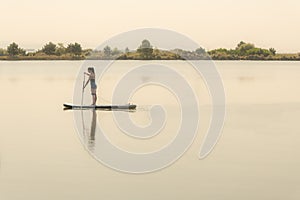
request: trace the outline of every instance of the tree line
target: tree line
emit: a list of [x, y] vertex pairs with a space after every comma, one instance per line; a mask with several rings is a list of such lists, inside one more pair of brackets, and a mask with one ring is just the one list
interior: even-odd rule
[[117, 48], [113, 48], [113, 50], [110, 46], [106, 46], [101, 50], [97, 50], [90, 52], [88, 59], [105, 59], [134, 60], [174, 60], [197, 59], [209, 59], [209, 56], [204, 49], [200, 47], [193, 51], [189, 51], [180, 49], [168, 50], [163, 50], [152, 46], [149, 40], [146, 39], [145, 38], [137, 48], [138, 49], [130, 50], [127, 46], [125, 49], [121, 50]]
[[257, 47], [253, 44], [240, 41], [234, 49], [230, 49], [220, 48], [207, 51], [204, 48], [200, 47], [192, 51], [180, 49], [164, 50], [152, 46], [149, 40], [144, 39], [137, 48], [138, 49], [131, 50], [127, 47], [124, 49], [119, 49], [115, 47], [106, 46], [102, 49], [83, 49], [79, 42], [71, 43], [66, 46], [62, 43], [57, 44], [50, 42], [44, 45], [41, 49], [34, 52], [27, 52], [17, 44], [14, 42], [9, 45], [6, 49], [0, 49], [0, 58], [11, 59], [53, 59], [57, 60], [64, 59], [88, 59], [111, 60], [117, 59], [124, 60], [205, 60], [209, 59], [218, 60], [300, 60], [300, 53], [296, 54], [277, 54], [275, 49], [273, 48], [266, 49]]
[[231, 49], [219, 48], [214, 50], [208, 51], [208, 54], [213, 58], [211, 59], [220, 60], [238, 60], [236, 59], [243, 60], [257, 60], [270, 59], [275, 57], [276, 55], [276, 50], [273, 48], [265, 49], [256, 47], [254, 44], [250, 43], [245, 43], [244, 41], [240, 41], [242, 42], [238, 43], [235, 49]]
[[43, 55], [54, 56], [60, 56], [68, 54], [70, 55], [77, 56], [81, 56], [84, 51], [79, 43], [71, 43], [66, 46], [66, 47], [61, 43], [55, 44], [51, 42], [48, 43], [43, 46], [42, 49], [38, 50], [35, 52], [31, 52], [29, 53], [14, 42], [9, 45], [8, 45], [6, 49], [0, 49], [0, 56], [8, 56], [12, 57], [23, 56], [39, 56]]

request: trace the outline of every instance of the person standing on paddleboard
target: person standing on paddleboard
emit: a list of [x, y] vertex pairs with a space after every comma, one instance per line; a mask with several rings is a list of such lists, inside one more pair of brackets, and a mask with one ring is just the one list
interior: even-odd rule
[[83, 73], [89, 76], [89, 78], [85, 84], [84, 85], [83, 90], [86, 87], [89, 82], [90, 82], [91, 87], [91, 91], [92, 99], [93, 100], [92, 105], [96, 105], [97, 97], [96, 93], [97, 87], [95, 79], [95, 72], [93, 67], [89, 67], [88, 70], [88, 72], [85, 72]]

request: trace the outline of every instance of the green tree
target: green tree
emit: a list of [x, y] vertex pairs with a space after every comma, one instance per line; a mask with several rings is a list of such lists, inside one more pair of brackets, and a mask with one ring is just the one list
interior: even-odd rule
[[228, 54], [228, 50], [224, 48], [218, 48], [220, 49], [216, 49], [209, 51], [209, 53], [210, 55], [215, 54]]
[[42, 49], [42, 53], [43, 52], [48, 55], [55, 55], [56, 53], [56, 44], [55, 44], [51, 42], [49, 42], [49, 43], [45, 45]]
[[138, 49], [137, 50], [138, 53], [140, 53], [142, 58], [146, 59], [150, 59], [152, 55], [153, 51], [153, 49], [149, 41], [145, 39], [142, 42], [142, 43]]
[[7, 52], [9, 55], [10, 56], [17, 56], [19, 53], [19, 49], [18, 45], [14, 42], [10, 44], [7, 48]]
[[238, 45], [237, 44], [237, 48], [238, 48], [243, 45], [246, 44], [244, 41], [240, 41]]
[[276, 50], [273, 48], [269, 48], [269, 52], [270, 51], [272, 55], [276, 55]]
[[266, 57], [270, 55], [272, 55], [272, 53], [267, 49], [262, 49], [262, 55]]
[[234, 56], [232, 50], [228, 50], [224, 48], [220, 48], [218, 49], [212, 50], [207, 53], [214, 59], [219, 60], [230, 60], [234, 58]]
[[247, 54], [246, 53], [246, 52], [254, 48], [255, 48], [254, 44], [241, 42], [237, 45], [236, 49], [237, 53], [237, 54], [242, 56]]
[[26, 51], [24, 49], [20, 48], [19, 47], [19, 51], [18, 55], [26, 56], [24, 55], [26, 55]]
[[142, 41], [142, 45], [141, 43], [140, 48], [152, 48], [152, 47], [149, 41], [145, 39]]
[[264, 56], [266, 57], [270, 55], [271, 53], [269, 50], [260, 48], [253, 48], [251, 49], [250, 49], [246, 51], [246, 55], [257, 55]]
[[82, 51], [82, 48], [80, 44], [76, 43], [72, 44], [69, 44], [67, 48], [67, 52], [73, 54], [77, 56], [81, 55]]
[[125, 53], [129, 53], [130, 51], [128, 47], [125, 48]]
[[66, 48], [65, 48], [63, 43], [58, 43], [55, 51], [55, 54], [59, 56], [65, 54], [66, 52]]
[[248, 55], [262, 55], [263, 54], [263, 50], [259, 48], [254, 48], [247, 50], [245, 54]]
[[115, 47], [112, 51], [112, 55], [117, 55], [121, 54], [121, 51], [119, 50]]
[[109, 46], [105, 46], [107, 47], [104, 47], [103, 52], [104, 50], [104, 54], [107, 56], [110, 56], [112, 53], [112, 51], [110, 47]]
[[196, 54], [201, 55], [205, 55], [206, 53], [205, 49], [201, 47], [200, 47], [196, 49], [195, 52]]

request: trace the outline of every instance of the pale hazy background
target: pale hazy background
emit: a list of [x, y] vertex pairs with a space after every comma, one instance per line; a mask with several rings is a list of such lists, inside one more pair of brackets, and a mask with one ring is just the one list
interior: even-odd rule
[[153, 0], [149, 1], [135, 0], [115, 0], [111, 1], [91, 0], [80, 1], [68, 0], [63, 1], [59, 0], [46, 1], [40, 0], [1, 0], [0, 7], [1, 28], [0, 33], [0, 48], [4, 48], [13, 41], [17, 43], [23, 48], [40, 48], [48, 41], [65, 43], [78, 42], [85, 48], [93, 48], [112, 36], [129, 30], [148, 27], [165, 28], [180, 32], [190, 37], [207, 49], [222, 47], [233, 49], [240, 40], [254, 43], [260, 47], [273, 47], [279, 52], [300, 52], [299, 40], [300, 30], [300, 0], [251, 0], [187, 0], [183, 1], [165, 0]]

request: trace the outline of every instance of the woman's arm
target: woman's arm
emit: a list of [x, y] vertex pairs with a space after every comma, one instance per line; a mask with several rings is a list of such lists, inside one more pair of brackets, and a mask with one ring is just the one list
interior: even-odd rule
[[86, 87], [89, 82], [91, 74], [87, 72], [84, 72], [84, 74], [89, 76], [89, 78], [84, 85], [83, 89]]
[[84, 85], [83, 89], [85, 89], [85, 88], [89, 82], [90, 80], [89, 78], [86, 83]]

